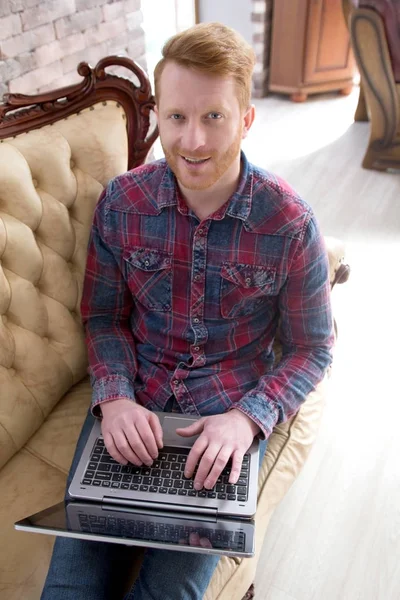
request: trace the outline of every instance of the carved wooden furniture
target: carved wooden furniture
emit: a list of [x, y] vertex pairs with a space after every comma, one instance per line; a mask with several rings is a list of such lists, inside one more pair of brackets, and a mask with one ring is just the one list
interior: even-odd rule
[[[90, 403], [91, 389], [86, 373], [87, 365], [86, 349], [80, 315], [80, 299], [86, 259], [86, 250], [94, 209], [100, 194], [110, 179], [143, 162], [157, 134], [154, 130], [148, 137], [149, 119], [154, 103], [147, 77], [139, 67], [126, 58], [111, 57], [101, 60], [94, 69], [83, 63], [79, 66], [82, 83], [37, 96], [7, 95], [0, 109], [0, 537], [0, 595], [2, 600], [38, 600], [48, 566], [53, 541], [50, 536], [18, 532], [13, 529], [14, 522], [63, 499], [66, 478], [80, 429]], [[297, 414], [289, 421], [273, 430], [259, 476], [258, 507], [256, 517], [256, 554], [252, 559], [221, 558], [204, 600], [240, 600], [253, 581], [270, 517], [301, 469], [316, 437], [324, 402], [325, 380], [308, 397]], [[328, 239], [331, 284], [345, 280], [342, 243]], [[137, 83], [106, 73], [106, 68], [115, 65], [126, 67]], [[139, 551], [133, 568], [139, 568], [142, 555]]]
[[400, 4], [391, 0], [360, 0], [357, 6], [349, 0], [343, 0], [343, 9], [348, 18], [352, 45], [361, 77], [361, 86], [359, 102], [354, 119], [360, 121], [370, 120], [371, 127], [369, 143], [362, 164], [364, 168], [380, 170], [400, 169]]
[[275, 0], [273, 8], [272, 36], [269, 83], [269, 90], [290, 95], [291, 99], [298, 102], [304, 101], [309, 94], [337, 90], [344, 94], [351, 93], [355, 66], [348, 33], [341, 8], [341, 0]]

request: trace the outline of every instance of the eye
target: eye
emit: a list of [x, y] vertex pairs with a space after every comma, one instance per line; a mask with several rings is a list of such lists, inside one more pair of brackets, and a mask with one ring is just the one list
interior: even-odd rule
[[222, 118], [222, 115], [220, 113], [216, 112], [211, 112], [207, 115], [210, 119], [214, 120], [218, 120]]
[[170, 119], [173, 120], [181, 120], [183, 119], [183, 115], [182, 115], [178, 113], [173, 113], [175, 114], [170, 115]]

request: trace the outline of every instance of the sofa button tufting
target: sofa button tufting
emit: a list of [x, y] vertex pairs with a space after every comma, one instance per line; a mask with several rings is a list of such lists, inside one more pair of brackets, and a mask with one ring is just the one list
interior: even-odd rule
[[75, 167], [75, 163], [72, 159], [70, 162], [70, 168], [73, 169]]

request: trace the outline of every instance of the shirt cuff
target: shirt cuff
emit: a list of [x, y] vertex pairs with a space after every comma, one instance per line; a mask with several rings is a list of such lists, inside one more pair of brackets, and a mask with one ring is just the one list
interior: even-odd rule
[[93, 387], [91, 410], [94, 417], [101, 417], [100, 406], [101, 403], [119, 399], [126, 398], [135, 401], [134, 389], [131, 380], [123, 376], [117, 375], [110, 375], [97, 380], [94, 382]]
[[278, 420], [279, 414], [278, 409], [271, 403], [266, 395], [260, 392], [253, 392], [249, 391], [237, 404], [234, 404], [230, 409], [238, 409], [254, 421], [260, 428], [259, 439], [267, 439], [271, 436], [272, 431]]

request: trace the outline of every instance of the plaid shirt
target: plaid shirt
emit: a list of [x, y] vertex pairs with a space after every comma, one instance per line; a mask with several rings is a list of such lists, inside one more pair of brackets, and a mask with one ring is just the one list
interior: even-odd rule
[[[173, 394], [183, 413], [211, 415], [237, 408], [253, 419], [261, 427], [262, 436], [269, 437], [275, 424], [286, 420], [297, 411], [307, 395], [323, 377], [330, 362], [333, 339], [327, 254], [311, 209], [282, 180], [249, 164], [242, 152], [242, 169], [238, 189], [224, 206], [201, 222], [181, 198], [174, 176], [164, 159], [142, 166], [113, 179], [102, 194], [95, 212], [90, 241], [82, 305], [82, 314], [86, 329], [93, 394], [92, 412], [99, 416], [99, 403], [123, 397], [132, 399], [151, 410], [162, 410]], [[278, 326], [283, 349], [282, 359], [275, 366], [272, 346]]]

